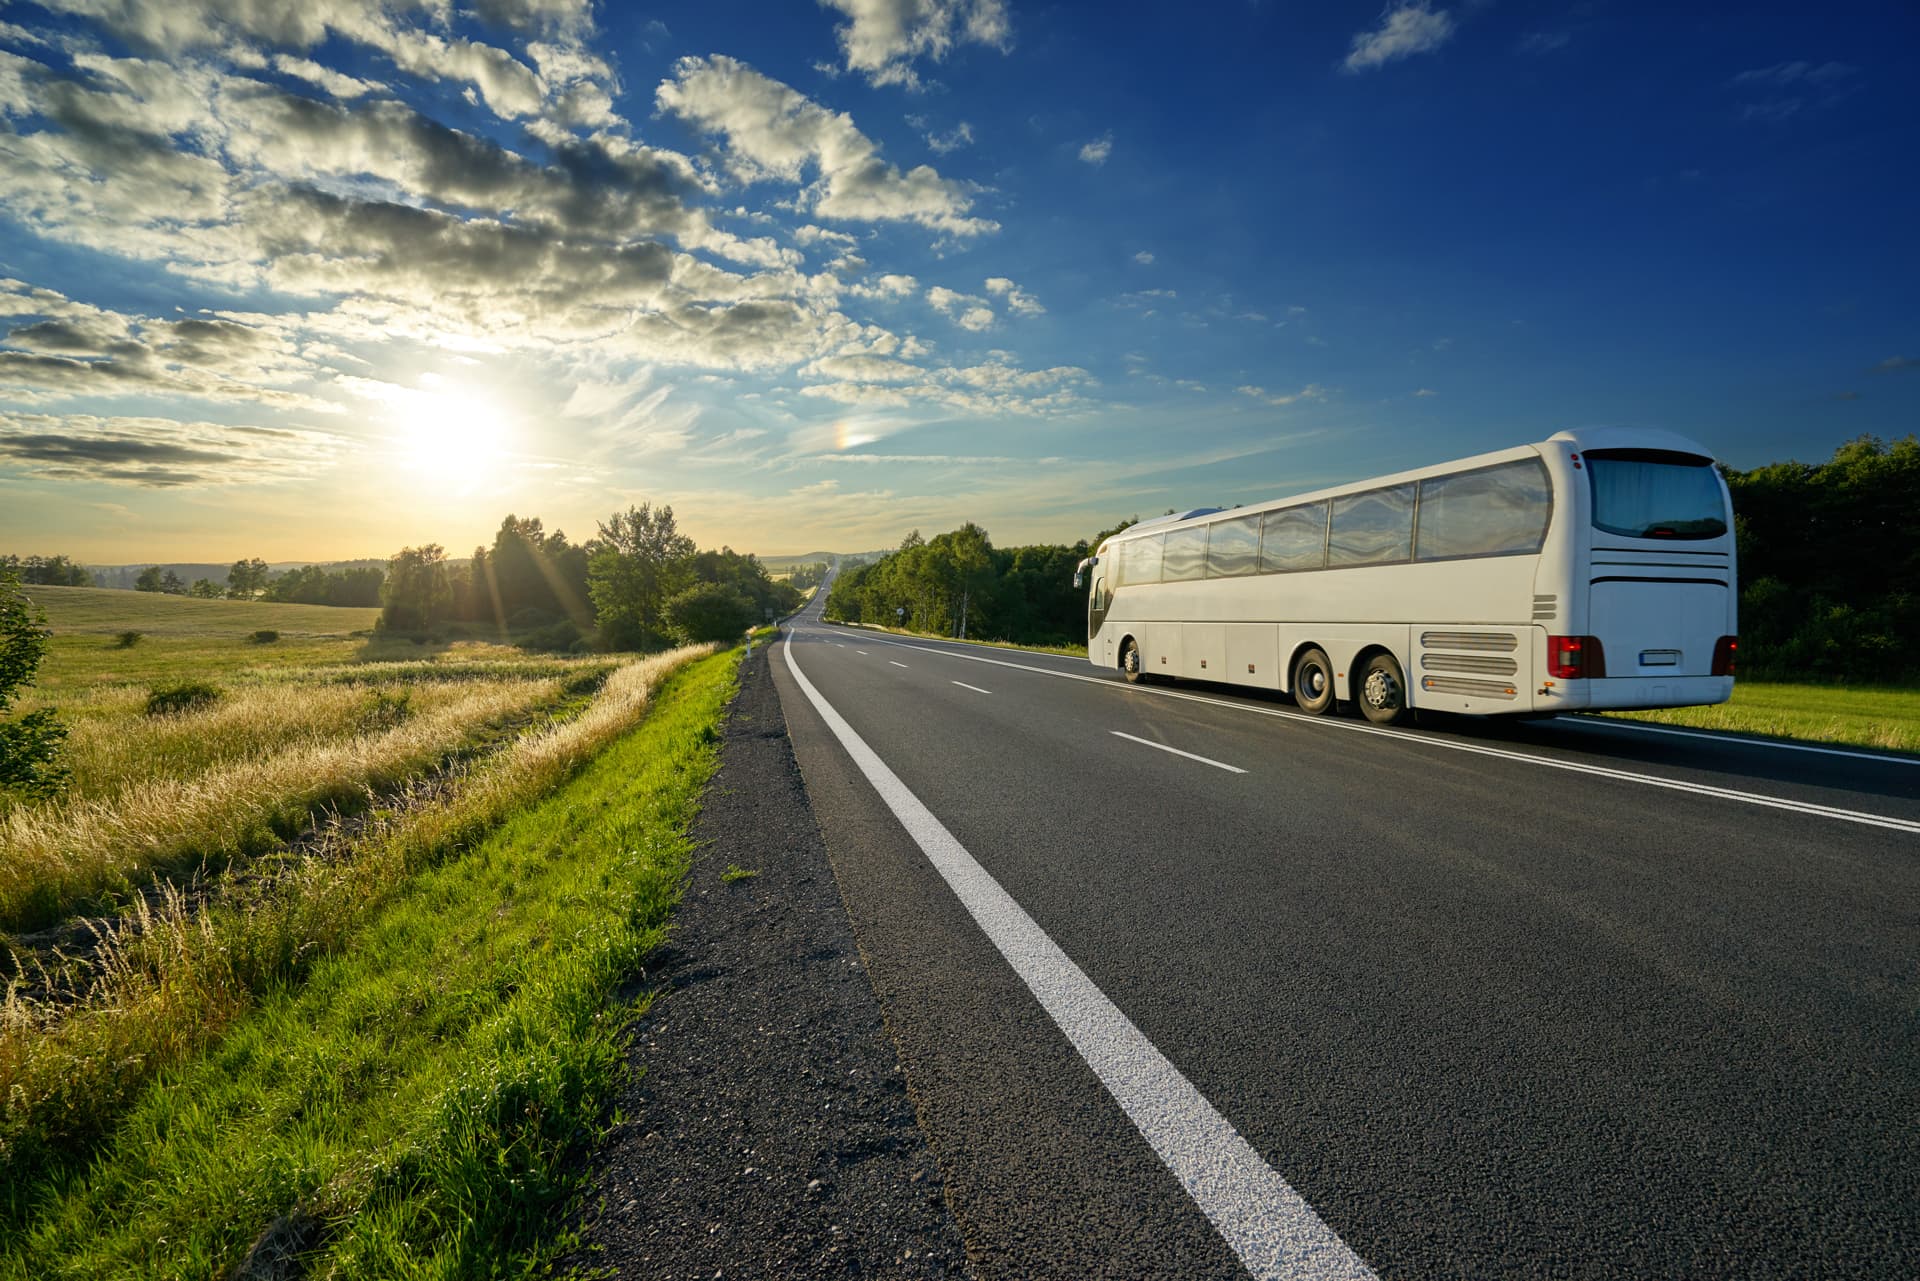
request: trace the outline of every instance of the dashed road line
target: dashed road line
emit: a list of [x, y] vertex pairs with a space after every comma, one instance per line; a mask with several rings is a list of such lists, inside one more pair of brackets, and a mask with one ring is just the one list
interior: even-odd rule
[[951, 683], [962, 688], [970, 690], [977, 693], [990, 695], [993, 692], [982, 688], [956, 680]]
[[906, 669], [908, 665], [892, 660], [889, 660], [890, 664], [894, 666]]
[[1246, 774], [1246, 770], [1213, 759], [1119, 731], [1109, 731], [1115, 736], [1156, 749], [1212, 766], [1216, 768], [1237, 774]]

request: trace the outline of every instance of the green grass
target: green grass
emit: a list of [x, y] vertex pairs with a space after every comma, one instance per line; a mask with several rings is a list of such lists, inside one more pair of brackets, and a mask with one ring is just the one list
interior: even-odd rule
[[717, 759], [716, 725], [734, 685], [738, 650], [685, 667], [656, 693], [644, 720], [548, 799], [523, 809], [463, 856], [417, 875], [358, 930], [351, 945], [314, 963], [303, 984], [265, 995], [211, 1051], [152, 1080], [90, 1161], [15, 1189], [0, 1238], [0, 1278], [205, 1277], [227, 1274], [264, 1235], [302, 1249], [305, 1274], [443, 1277], [533, 1275], [566, 1244], [554, 1232], [556, 1207], [581, 1188], [580, 1162], [621, 1068], [620, 1028], [646, 1001], [622, 1006], [612, 996], [663, 938], [689, 856], [686, 830]]
[[1625, 719], [1884, 750], [1920, 752], [1920, 690], [1909, 688], [1823, 685], [1736, 680], [1732, 701], [1716, 706], [1608, 714]]
[[863, 623], [859, 624], [837, 624], [860, 629], [910, 637], [940, 640], [998, 648], [1085, 658], [1087, 651], [1085, 644], [1050, 645], [1038, 644], [1023, 644], [1007, 641], [987, 640], [971, 637], [961, 640], [953, 637], [898, 628]]

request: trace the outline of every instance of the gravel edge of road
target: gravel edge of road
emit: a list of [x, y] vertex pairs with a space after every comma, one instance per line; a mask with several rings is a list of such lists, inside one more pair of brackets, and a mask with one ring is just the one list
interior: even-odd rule
[[[854, 934], [788, 737], [784, 714], [768, 669], [769, 645], [742, 662], [739, 687], [722, 727], [721, 761], [691, 832], [697, 849], [670, 943], [635, 981], [655, 988], [655, 1004], [632, 1031], [628, 1055], [636, 1071], [615, 1099], [621, 1118], [591, 1157], [590, 1189], [578, 1220], [582, 1245], [563, 1262], [566, 1270], [652, 1278], [897, 1276], [974, 1277]], [[721, 873], [734, 865], [757, 874], [725, 882]]]

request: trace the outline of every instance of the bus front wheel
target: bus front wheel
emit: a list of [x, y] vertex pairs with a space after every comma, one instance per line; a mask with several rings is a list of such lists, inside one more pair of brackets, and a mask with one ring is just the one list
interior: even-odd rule
[[1375, 725], [1392, 725], [1406, 716], [1406, 691], [1404, 675], [1400, 666], [1390, 653], [1383, 652], [1372, 655], [1361, 674], [1358, 700], [1364, 716]]
[[1137, 684], [1144, 683], [1146, 677], [1137, 646], [1129, 639], [1123, 646], [1120, 665], [1124, 679], [1129, 683]]
[[1334, 703], [1334, 677], [1329, 658], [1319, 648], [1312, 648], [1302, 653], [1296, 664], [1293, 675], [1292, 688], [1296, 702], [1300, 709], [1311, 714], [1324, 714]]

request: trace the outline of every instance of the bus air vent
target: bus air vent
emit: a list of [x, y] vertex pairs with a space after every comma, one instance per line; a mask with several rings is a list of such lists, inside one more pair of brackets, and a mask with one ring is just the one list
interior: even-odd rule
[[1552, 620], [1557, 612], [1557, 594], [1536, 594], [1533, 599], [1533, 621]]
[[1510, 676], [1517, 674], [1518, 666], [1514, 658], [1489, 655], [1461, 654], [1456, 655], [1428, 653], [1422, 656], [1421, 663], [1423, 668], [1430, 671], [1445, 671], [1479, 673], [1491, 675]]
[[1421, 635], [1421, 646], [1428, 649], [1505, 652], [1511, 652], [1518, 648], [1517, 638], [1511, 633], [1494, 633], [1447, 631], [1429, 631]]
[[1517, 688], [1511, 684], [1507, 684], [1459, 677], [1427, 676], [1422, 678], [1421, 687], [1425, 690], [1437, 693], [1448, 693], [1511, 701], [1517, 697]]

